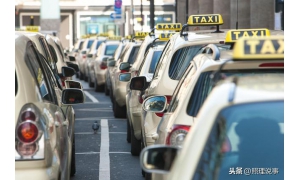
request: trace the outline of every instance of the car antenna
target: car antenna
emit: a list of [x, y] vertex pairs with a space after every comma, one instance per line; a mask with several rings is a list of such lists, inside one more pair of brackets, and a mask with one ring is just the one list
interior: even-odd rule
[[236, 25], [236, 29], [238, 29], [238, 0], [237, 1], [237, 18]]

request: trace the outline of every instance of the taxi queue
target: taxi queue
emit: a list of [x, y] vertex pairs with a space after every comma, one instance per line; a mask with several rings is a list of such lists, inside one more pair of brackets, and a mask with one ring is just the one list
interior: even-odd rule
[[[90, 87], [94, 87], [96, 92], [103, 92], [112, 100], [114, 117], [127, 119], [127, 142], [131, 144], [131, 155], [140, 157], [141, 171], [145, 179], [243, 179], [251, 177], [257, 179], [283, 179], [284, 172], [283, 163], [283, 108], [284, 40], [283, 31], [263, 28], [249, 29], [220, 29], [223, 22], [221, 14], [190, 15], [186, 24], [159, 24], [150, 32], [140, 32], [128, 37], [111, 37], [106, 34], [79, 39], [67, 56], [63, 53], [62, 57], [69, 57], [66, 69], [62, 67], [58, 73], [55, 58], [40, 54], [34, 44], [24, 33], [16, 32], [20, 38], [27, 38], [36, 52], [36, 58], [41, 67], [34, 71], [33, 65], [27, 65], [32, 77], [36, 79], [35, 90], [38, 100], [28, 99], [24, 106], [16, 110], [16, 134], [19, 138], [16, 147], [16, 173], [23, 171], [24, 163], [32, 163], [29, 158], [41, 156], [37, 149], [41, 144], [37, 142], [45, 138], [51, 148], [51, 142], [55, 143], [55, 137], [45, 129], [36, 129], [44, 126], [37, 124], [45, 122], [45, 126], [53, 126], [53, 118], [60, 118], [63, 124], [70, 119], [62, 119], [54, 106], [69, 106], [76, 103], [84, 103], [84, 96], [80, 83], [66, 78], [76, 74], [79, 78], [88, 82]], [[44, 176], [46, 170], [52, 165], [55, 176], [67, 179], [75, 170], [72, 160], [72, 142], [75, 138], [69, 134], [67, 140], [71, 149], [65, 165], [49, 160], [47, 165], [39, 169], [40, 177]], [[47, 94], [52, 91], [44, 87], [60, 89], [60, 91], [53, 90], [53, 107], [48, 109], [46, 115], [35, 102], [48, 98]], [[210, 26], [211, 30], [187, 30], [197, 26]], [[51, 71], [53, 76], [48, 78], [43, 76], [44, 71]], [[38, 167], [41, 163], [35, 163], [29, 171], [38, 171], [33, 167]], [[50, 153], [54, 156], [53, 149], [49, 149]], [[66, 86], [57, 87], [63, 82]], [[30, 150], [25, 146], [31, 146]], [[18, 73], [16, 68], [16, 79]]]

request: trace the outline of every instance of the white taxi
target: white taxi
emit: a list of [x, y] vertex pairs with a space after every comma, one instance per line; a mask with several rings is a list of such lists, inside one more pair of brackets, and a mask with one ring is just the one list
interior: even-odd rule
[[[38, 180], [43, 179], [70, 179], [70, 176], [75, 174], [75, 161], [72, 162], [72, 156], [76, 154], [72, 154], [72, 141], [69, 135], [69, 118], [61, 108], [62, 104], [67, 106], [84, 102], [84, 95], [82, 89], [65, 89], [58, 93], [59, 89], [56, 83], [55, 78], [48, 63], [40, 54], [35, 43], [23, 33], [15, 32], [15, 179], [21, 180], [26, 179], [34, 179]], [[74, 71], [67, 68], [62, 68], [62, 73], [66, 75], [74, 75]]]
[[[147, 87], [145, 77], [136, 77], [130, 81], [134, 90], [145, 90], [144, 99], [152, 95], [165, 95], [169, 102], [172, 98], [172, 95], [180, 79], [194, 56], [202, 52], [204, 47], [209, 44], [214, 44], [220, 48], [225, 50], [230, 49], [230, 45], [225, 45], [224, 40], [226, 36], [226, 31], [219, 29], [219, 25], [223, 24], [222, 16], [218, 14], [211, 15], [193, 15], [189, 17], [187, 24], [183, 25], [181, 32], [171, 36], [161, 56], [149, 87]], [[163, 114], [164, 113], [156, 113], [147, 111], [143, 117], [142, 126], [142, 143], [146, 146], [153, 145], [154, 141], [153, 137], [156, 133], [157, 127]], [[184, 29], [189, 26], [197, 26], [202, 26], [213, 25], [217, 26], [216, 30], [208, 30], [196, 32], [184, 32]], [[135, 89], [134, 83], [142, 83], [142, 89]], [[206, 21], [199, 21], [198, 19], [206, 19]]]
[[[173, 162], [178, 146], [173, 146], [155, 145], [151, 147], [147, 147], [141, 154], [141, 163], [142, 167], [146, 172], [165, 175], [163, 179], [198, 179], [204, 176], [209, 179], [248, 179], [251, 177], [255, 179], [283, 179], [284, 169], [283, 155], [284, 145], [283, 141], [284, 131], [284, 73], [277, 73], [249, 74], [244, 76], [234, 75], [221, 80], [223, 77], [221, 71], [224, 69], [219, 69], [212, 77], [214, 87], [204, 102], [200, 110], [194, 118], [194, 124], [187, 135], [180, 151], [178, 155]], [[236, 50], [233, 54], [234, 60], [242, 60], [247, 59], [252, 62], [270, 59], [271, 61], [284, 59], [284, 43], [283, 36], [279, 37], [272, 37], [248, 38], [241, 38], [235, 45]], [[169, 158], [162, 158], [156, 162], [151, 160], [158, 158], [158, 154]], [[166, 101], [166, 97], [160, 97], [162, 102]], [[163, 104], [157, 108], [163, 109]]]

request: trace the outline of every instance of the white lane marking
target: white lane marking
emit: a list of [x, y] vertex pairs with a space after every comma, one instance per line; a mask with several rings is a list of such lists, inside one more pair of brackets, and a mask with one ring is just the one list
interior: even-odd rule
[[[76, 133], [74, 134], [79, 134], [83, 135], [88, 134], [94, 134], [94, 132], [78, 132], [80, 133]], [[108, 132], [111, 134], [125, 134], [128, 132]], [[101, 132], [97, 132], [97, 134], [101, 134]]]
[[[78, 155], [83, 155], [94, 154], [98, 154], [101, 152], [84, 152], [80, 153], [74, 153]], [[129, 152], [108, 152], [111, 154], [132, 154]]]
[[86, 91], [84, 91], [85, 95], [89, 97], [93, 102], [98, 103], [99, 101], [92, 95], [88, 92]]
[[106, 119], [101, 119], [101, 139], [100, 156], [99, 175], [99, 180], [103, 180], [104, 179], [109, 180], [110, 178], [110, 167], [109, 148], [109, 131], [108, 120]]

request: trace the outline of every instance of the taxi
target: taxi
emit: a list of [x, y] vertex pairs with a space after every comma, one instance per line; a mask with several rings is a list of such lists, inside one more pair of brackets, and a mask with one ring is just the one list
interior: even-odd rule
[[[68, 54], [68, 56], [73, 56], [75, 59], [75, 61], [78, 66], [79, 62], [78, 64], [78, 58], [79, 52], [82, 48], [82, 47], [84, 40], [85, 39], [80, 38], [82, 39], [77, 39], [76, 43], [75, 43], [73, 48], [72, 49]], [[80, 76], [80, 71], [76, 73], [76, 77], [79, 78]]]
[[[272, 175], [271, 179], [283, 179], [283, 165], [284, 107], [284, 74], [271, 72], [240, 74], [236, 73], [229, 77], [226, 76], [226, 65], [222, 68], [218, 69], [211, 78], [213, 88], [204, 101], [200, 110], [198, 109], [197, 104], [189, 104], [196, 107], [193, 126], [190, 127], [190, 131], [186, 136], [178, 134], [173, 140], [177, 140], [185, 139], [181, 146], [173, 146], [155, 144], [154, 146], [145, 148], [141, 154], [141, 166], [147, 173], [162, 174], [165, 179], [197, 179], [205, 175], [210, 179], [244, 179], [248, 176], [267, 178], [268, 175]], [[283, 36], [269, 36], [271, 37], [247, 38], [240, 38], [236, 43], [233, 52], [233, 60], [239, 62], [245, 60], [255, 62], [259, 61], [262, 66], [269, 65], [270, 66], [282, 64], [284, 57], [284, 41]], [[154, 155], [159, 153], [162, 155], [167, 151], [171, 158], [160, 161], [161, 165], [149, 159], [155, 159]], [[166, 101], [166, 97], [160, 96], [160, 102], [155, 108], [162, 110]], [[193, 98], [199, 101], [199, 95], [194, 94]], [[157, 103], [148, 101], [148, 106], [152, 106]], [[156, 179], [153, 175], [151, 179]]]
[[111, 57], [114, 53], [118, 46], [119, 41], [118, 40], [113, 38], [114, 37], [108, 37], [105, 41], [101, 43], [101, 44], [98, 48], [96, 54], [95, 59], [91, 59], [90, 63], [88, 63], [87, 68], [89, 75], [88, 74], [89, 78], [88, 80], [89, 84], [90, 87], [94, 87], [95, 92], [103, 92], [104, 90], [105, 81], [106, 77], [105, 77], [107, 69], [107, 59]]
[[[119, 75], [122, 73], [127, 72], [129, 68], [134, 62], [136, 58], [136, 56], [138, 52], [142, 42], [140, 41], [135, 41], [131, 42], [128, 42], [123, 52], [120, 56], [117, 62], [115, 62], [115, 67], [112, 71], [111, 81], [112, 85], [112, 90], [111, 92], [114, 116], [117, 118], [125, 118], [126, 116], [126, 86], [128, 82], [124, 82], [119, 80]], [[123, 62], [128, 62], [130, 66], [121, 66], [122, 61]]]
[[[51, 68], [46, 60], [41, 56], [36, 44], [27, 36], [23, 33], [15, 32], [15, 180], [31, 179], [35, 180], [46, 179], [64, 179], [68, 180], [71, 176], [75, 174], [75, 162], [72, 156], [75, 156], [75, 149], [72, 151], [72, 141], [69, 135], [69, 118], [62, 109], [62, 105], [69, 106], [84, 102], [84, 94], [82, 90], [78, 89], [63, 89], [60, 94], [53, 74]], [[67, 68], [62, 68], [62, 73], [66, 75], [74, 75], [74, 72]]]
[[[208, 44], [213, 44], [221, 50], [227, 50], [231, 48], [231, 45], [224, 44], [224, 38], [225, 40], [227, 30], [220, 30], [219, 26], [223, 24], [222, 16], [220, 14], [191, 15], [188, 20], [187, 24], [183, 25], [180, 33], [173, 34], [167, 44], [166, 44], [155, 71], [150, 85], [146, 84], [146, 80], [145, 77], [135, 77], [131, 79], [132, 90], [145, 90], [144, 99], [153, 95], [163, 95], [167, 97], [169, 103], [172, 98], [172, 95], [180, 79], [181, 78], [193, 57], [202, 52]], [[146, 146], [153, 145], [155, 140], [151, 137], [156, 134], [157, 127], [163, 114], [164, 113], [156, 113], [148, 111], [149, 112], [144, 111], [145, 114], [142, 118], [142, 143]], [[183, 30], [190, 26], [209, 26], [217, 26], [216, 30], [206, 30], [194, 32], [187, 32]], [[142, 88], [135, 89], [135, 83], [143, 83]], [[199, 18], [202, 19], [200, 22]]]
[[79, 52], [77, 57], [76, 57], [77, 59], [80, 71], [80, 79], [83, 80], [85, 79], [85, 70], [84, 66], [85, 62], [87, 59], [87, 55], [90, 50], [91, 47], [93, 43], [97, 38], [95, 37], [89, 37], [85, 39], [83, 44], [82, 47], [82, 48]]
[[[95, 60], [97, 53], [97, 51], [99, 47], [106, 39], [106, 37], [97, 37], [94, 41], [87, 55], [87, 58], [85, 62], [84, 63], [84, 69], [85, 69], [84, 71], [86, 72], [86, 76], [84, 78], [85, 81], [90, 82], [89, 77], [90, 79], [90, 71], [89, 73], [90, 67], [88, 66], [90, 63], [90, 62]], [[90, 85], [92, 84], [89, 83], [89, 86], [92, 87], [94, 87]]]
[[[128, 91], [130, 83], [128, 83], [127, 86], [126, 102], [127, 112], [127, 142], [131, 142], [131, 155], [138, 155], [141, 150], [141, 130], [142, 104], [143, 100], [142, 98], [143, 92], [134, 90]], [[144, 59], [143, 59], [139, 70], [137, 76], [147, 76], [147, 82], [150, 82], [152, 78], [155, 69], [160, 56], [163, 50], [164, 45], [153, 45], [146, 53]], [[119, 77], [120, 81], [129, 82], [131, 78], [131, 73], [122, 73]]]
[[[163, 174], [165, 180], [199, 179], [204, 176], [210, 179], [218, 179], [222, 180], [237, 179], [249, 179], [250, 177], [254, 179], [284, 179], [284, 78], [283, 74], [273, 75], [264, 74], [239, 77], [232, 77], [218, 83], [214, 88], [196, 117], [195, 123], [187, 136], [182, 148], [158, 145], [146, 148], [141, 154], [141, 165], [145, 171]], [[158, 159], [160, 156], [164, 157], [157, 161], [150, 161], [153, 159]]]
[[116, 50], [112, 57], [107, 59], [107, 69], [105, 77], [105, 83], [104, 92], [106, 96], [110, 95], [111, 87], [111, 78], [112, 71], [114, 67], [114, 64], [113, 66], [109, 66], [109, 62], [113, 62], [115, 63], [119, 58], [127, 42], [129, 42], [129, 38], [130, 39], [132, 38], [126, 37], [121, 40], [120, 41]]
[[[53, 74], [52, 78], [50, 79], [55, 86], [58, 99], [60, 99], [62, 95], [62, 91], [64, 88], [62, 85], [62, 78], [65, 79], [69, 77], [71, 77], [75, 74], [75, 70], [72, 68], [66, 66], [62, 66], [61, 69], [61, 73], [58, 72], [58, 70], [55, 59], [52, 56], [53, 53], [51, 53], [49, 44], [48, 44], [46, 39], [44, 35], [38, 32], [27, 32], [23, 31], [25, 32], [18, 32], [19, 34], [23, 34], [27, 36], [30, 40], [34, 42], [38, 50], [39, 54], [43, 60], [47, 61], [51, 69], [51, 74]], [[74, 132], [75, 126], [75, 112], [73, 107], [71, 106], [61, 104], [61, 100], [57, 101], [59, 106], [61, 106], [61, 107], [67, 118], [69, 124], [68, 133], [70, 137], [72, 144], [72, 153], [74, 153], [72, 157], [72, 165], [74, 170], [72, 170], [72, 174], [75, 174], [75, 138]], [[70, 73], [65, 73], [67, 71]]]
[[[249, 74], [257, 74], [272, 73], [276, 74], [284, 72], [283, 60], [264, 60], [250, 61], [247, 59], [240, 60], [232, 59], [232, 52], [231, 50], [220, 52], [216, 47], [212, 54], [200, 54], [194, 57], [183, 76], [180, 80], [172, 96], [173, 97], [167, 109], [164, 109], [165, 112], [157, 128], [157, 134], [154, 134], [153, 139], [155, 140], [155, 144], [164, 144], [180, 146], [183, 142], [185, 136], [194, 122], [194, 118], [201, 107], [207, 96], [210, 92], [213, 86], [212, 80], [210, 78], [216, 70], [222, 68], [222, 76], [243, 76]], [[240, 34], [251, 31], [253, 32], [258, 31], [262, 34], [254, 36], [248, 36], [254, 38], [270, 36], [270, 31], [267, 29], [242, 29], [240, 30], [234, 30], [234, 32], [239, 32]], [[226, 43], [234, 43], [238, 38], [231, 36], [231, 38], [226, 37]], [[144, 110], [158, 113], [162, 112], [144, 108]], [[234, 47], [233, 52], [240, 51], [240, 47]], [[227, 34], [227, 36], [232, 35], [231, 29]], [[151, 101], [154, 101], [155, 97], [153, 97]], [[219, 56], [219, 59], [213, 58]], [[226, 62], [229, 60], [233, 62]], [[182, 138], [176, 138], [180, 136]]]

